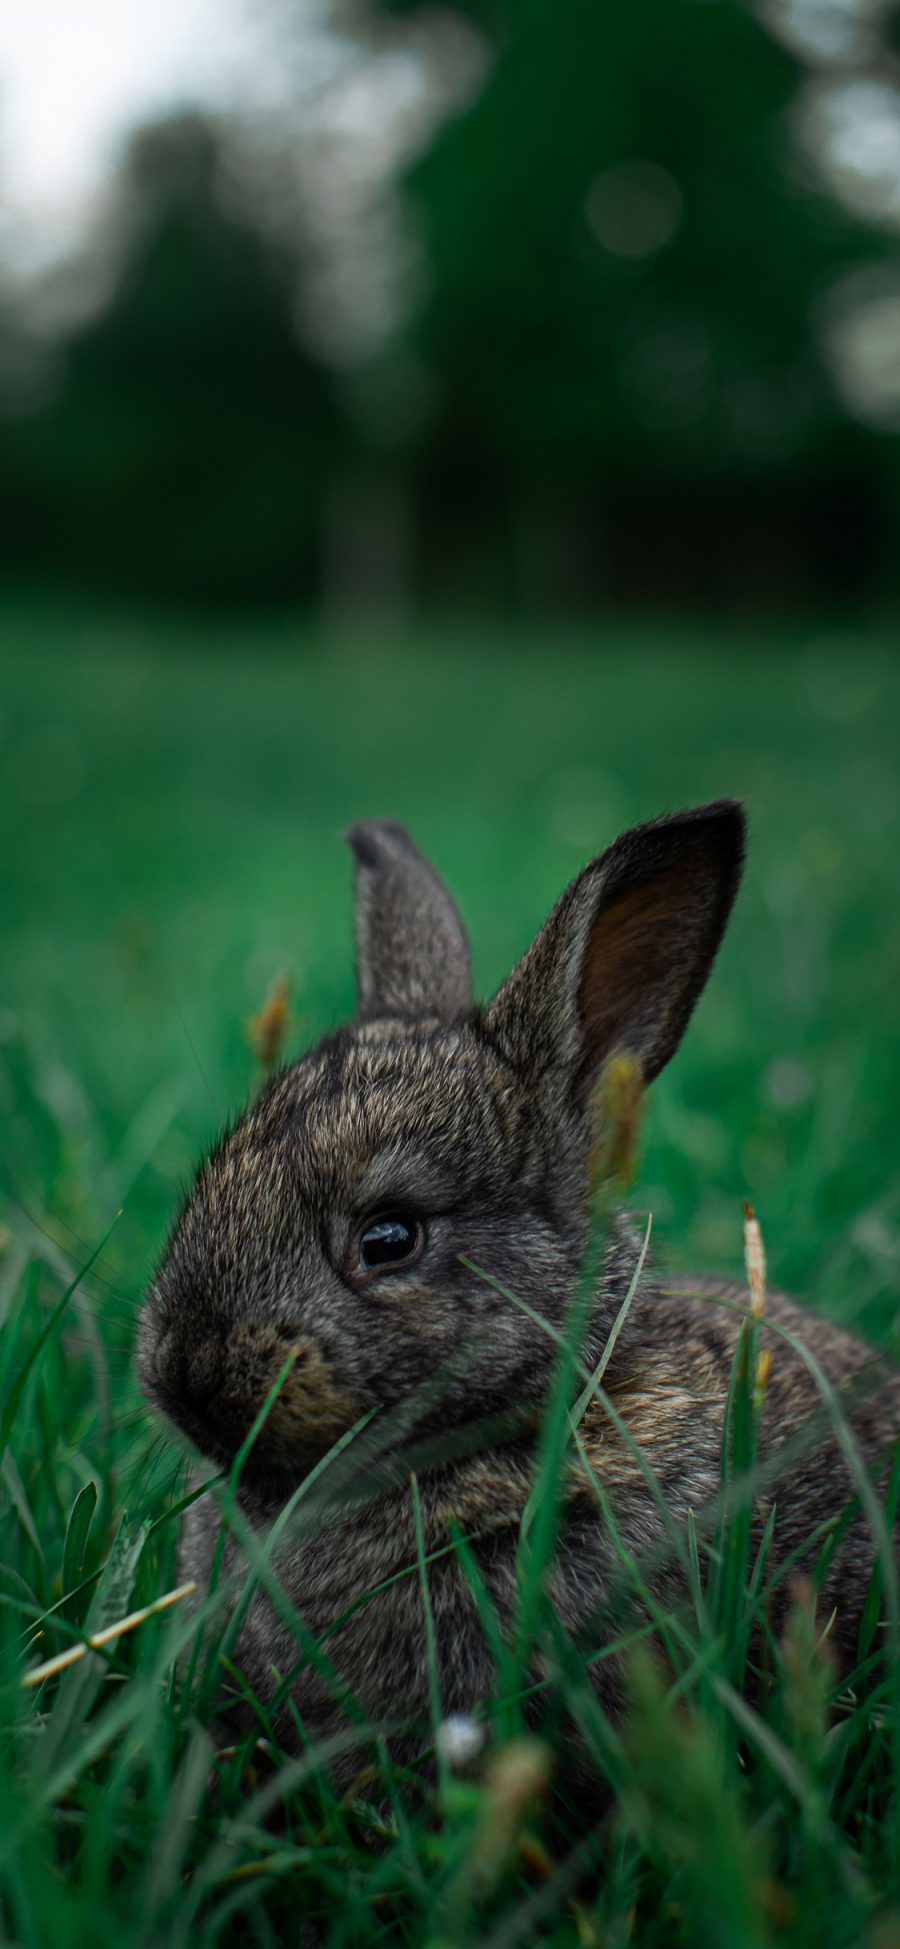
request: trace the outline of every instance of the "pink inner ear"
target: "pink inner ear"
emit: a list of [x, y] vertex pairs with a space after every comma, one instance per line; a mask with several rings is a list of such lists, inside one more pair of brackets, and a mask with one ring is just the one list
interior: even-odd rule
[[711, 913], [703, 914], [705, 888], [699, 886], [695, 859], [670, 866], [605, 904], [592, 926], [583, 962], [578, 1002], [591, 1067], [596, 1067], [616, 1049], [627, 1049], [641, 1059], [647, 1081], [652, 1080], [670, 1053], [684, 1014], [689, 1011], [699, 986], [698, 975], [706, 959]]

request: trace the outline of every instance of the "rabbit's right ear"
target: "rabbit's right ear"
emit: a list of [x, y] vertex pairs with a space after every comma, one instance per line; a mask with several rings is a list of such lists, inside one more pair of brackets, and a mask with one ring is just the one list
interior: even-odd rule
[[674, 1053], [714, 960], [741, 876], [746, 818], [737, 801], [723, 800], [631, 829], [586, 867], [561, 898], [535, 940], [484, 1014], [486, 1028], [521, 1073], [538, 1075], [553, 1065], [565, 1086], [582, 1093], [609, 1055], [625, 1051], [637, 1059], [648, 1084]]
[[358, 1017], [436, 1015], [448, 1021], [471, 1010], [473, 1004], [468, 942], [461, 918], [446, 887], [402, 826], [390, 821], [356, 823], [346, 835], [357, 859], [356, 906]]

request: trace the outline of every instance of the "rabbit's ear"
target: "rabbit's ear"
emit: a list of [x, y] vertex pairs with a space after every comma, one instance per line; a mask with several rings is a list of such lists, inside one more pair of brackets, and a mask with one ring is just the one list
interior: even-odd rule
[[674, 1053], [711, 968], [736, 892], [743, 862], [745, 818], [739, 802], [723, 800], [631, 829], [585, 869], [565, 892], [531, 946], [486, 1011], [485, 1025], [518, 1068], [527, 1072], [554, 1064], [569, 1070], [573, 1084], [584, 1087], [613, 1052], [628, 1051], [638, 1060], [649, 1083]]
[[449, 1020], [473, 1008], [468, 942], [460, 916], [443, 882], [401, 826], [388, 820], [355, 824], [346, 835], [357, 861], [356, 906], [358, 1017], [431, 1014]]

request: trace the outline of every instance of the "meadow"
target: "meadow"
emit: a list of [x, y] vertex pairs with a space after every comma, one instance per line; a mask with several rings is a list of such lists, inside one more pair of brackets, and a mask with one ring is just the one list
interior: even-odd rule
[[[723, 794], [745, 798], [752, 823], [748, 875], [715, 972], [682, 1048], [649, 1097], [632, 1202], [670, 1265], [741, 1271], [743, 1199], [759, 1212], [773, 1281], [883, 1343], [893, 1335], [900, 1292], [900, 1043], [896, 1031], [900, 954], [900, 669], [888, 633], [607, 623], [514, 632], [483, 625], [327, 631], [287, 619], [218, 625], [8, 600], [0, 617], [0, 1624], [3, 1730], [0, 1898], [3, 1937], [24, 1947], [240, 1943], [558, 1944], [889, 1945], [900, 1942], [900, 1705], [895, 1588], [873, 1588], [854, 1687], [837, 1679], [802, 1591], [765, 1706], [744, 1705], [732, 1649], [764, 1611], [764, 1579], [744, 1555], [728, 1594], [695, 1583], [693, 1611], [665, 1638], [666, 1666], [634, 1660], [635, 1703], [627, 1736], [590, 1717], [581, 1671], [561, 1649], [540, 1746], [528, 1745], [515, 1696], [489, 1717], [489, 1758], [471, 1777], [445, 1773], [422, 1805], [395, 1778], [341, 1801], [313, 1751], [280, 1774], [248, 1744], [213, 1765], [210, 1725], [225, 1626], [214, 1605], [198, 1627], [173, 1606], [35, 1686], [22, 1674], [172, 1591], [185, 1462], [142, 1404], [130, 1365], [135, 1316], [167, 1223], [205, 1145], [259, 1082], [245, 1026], [282, 972], [291, 983], [290, 1057], [353, 1010], [351, 864], [340, 834], [356, 817], [400, 818], [437, 863], [470, 923], [478, 993], [497, 986], [573, 873], [632, 821]], [[597, 1771], [615, 1787], [611, 1812], [592, 1826], [540, 1793], [562, 1705], [585, 1721]]]

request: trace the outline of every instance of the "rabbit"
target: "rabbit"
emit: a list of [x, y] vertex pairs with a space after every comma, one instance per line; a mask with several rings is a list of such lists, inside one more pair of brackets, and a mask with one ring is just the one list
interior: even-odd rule
[[[675, 1052], [715, 959], [743, 871], [746, 817], [739, 802], [725, 799], [635, 826], [580, 871], [493, 1000], [474, 1005], [466, 931], [446, 886], [398, 823], [358, 823], [347, 835], [356, 860], [357, 1017], [273, 1077], [207, 1156], [170, 1235], [141, 1316], [137, 1369], [147, 1397], [215, 1467], [228, 1470], [280, 1374], [287, 1373], [240, 1473], [237, 1509], [260, 1542], [306, 1482], [271, 1555], [286, 1604], [259, 1582], [241, 1618], [234, 1658], [288, 1751], [305, 1739], [329, 1740], [334, 1774], [347, 1780], [360, 1757], [354, 1723], [427, 1743], [435, 1675], [442, 1714], [471, 1714], [495, 1685], [495, 1661], [470, 1580], [449, 1540], [454, 1527], [466, 1535], [502, 1632], [513, 1630], [519, 1596], [517, 1557], [545, 1400], [586, 1248], [604, 1101], [596, 1083], [609, 1059], [624, 1051], [649, 1085]], [[693, 1511], [700, 1531], [717, 1494], [725, 1404], [746, 1291], [707, 1279], [667, 1283], [646, 1258], [602, 1379], [613, 1416], [592, 1397], [579, 1427], [588, 1469], [570, 1460], [549, 1590], [562, 1626], [581, 1647], [617, 1636], [611, 1612], [621, 1565], [589, 1474], [595, 1471], [627, 1551], [650, 1564], [662, 1600], [678, 1601], [680, 1571], [665, 1550], [659, 1507], [630, 1444], [638, 1444], [678, 1525]], [[766, 1336], [773, 1355], [761, 1413], [762, 1460], [776, 1471], [773, 1562], [782, 1562], [849, 1502], [855, 1487], [809, 1368], [787, 1339]], [[900, 1379], [854, 1337], [772, 1292], [766, 1312], [803, 1341], [847, 1406], [866, 1462], [880, 1465], [900, 1430]], [[842, 1533], [822, 1594], [836, 1652], [850, 1669], [874, 1555], [869, 1527], [859, 1514]], [[598, 1365], [639, 1263], [643, 1229], [622, 1213], [611, 1222], [581, 1347], [582, 1372]], [[186, 1511], [182, 1571], [205, 1591], [220, 1525], [219, 1504], [208, 1492]], [[588, 1667], [604, 1709], [621, 1714], [626, 1682], [614, 1658]], [[425, 1551], [435, 1673], [417, 1564]], [[229, 1536], [224, 1568], [240, 1566], [242, 1544]]]

